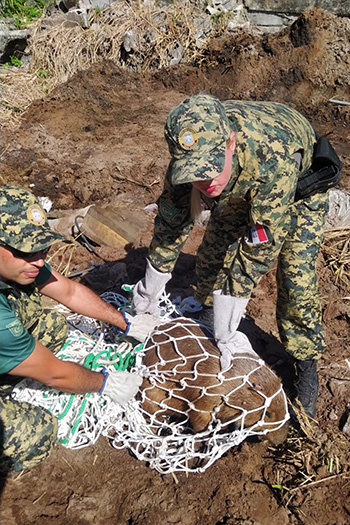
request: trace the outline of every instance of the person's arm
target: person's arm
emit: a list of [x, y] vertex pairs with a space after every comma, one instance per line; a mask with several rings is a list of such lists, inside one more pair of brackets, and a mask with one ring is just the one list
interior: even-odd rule
[[106, 322], [116, 326], [124, 332], [127, 328], [127, 324], [122, 314], [114, 307], [103, 300], [95, 293], [87, 287], [69, 279], [52, 269], [50, 279], [42, 285], [38, 286], [40, 293], [55, 300], [69, 308], [74, 312]]
[[95, 372], [73, 362], [61, 360], [56, 357], [44, 346], [40, 342], [36, 341], [33, 352], [24, 360], [18, 365], [8, 372], [11, 375], [26, 377], [36, 380], [59, 391], [76, 394], [97, 393], [108, 395], [115, 402], [121, 405], [125, 405], [137, 392], [142, 382], [142, 377], [137, 374], [115, 369], [111, 367], [103, 372]]
[[150, 245], [148, 257], [150, 262], [155, 269], [164, 273], [170, 273], [172, 272], [178, 257], [193, 227], [193, 221], [191, 215], [191, 195], [192, 187], [189, 183], [173, 187], [169, 179], [171, 171], [171, 162], [170, 164], [165, 179], [163, 191], [158, 200], [158, 213], [155, 219], [153, 238]]
[[36, 340], [33, 352], [22, 362], [8, 372], [8, 374], [23, 377], [27, 377], [38, 381], [46, 385], [61, 391], [71, 393], [78, 393], [99, 392], [103, 386], [104, 376], [102, 373], [92, 371], [72, 362], [61, 360], [54, 356], [50, 350]]
[[146, 270], [144, 278], [138, 281], [133, 290], [133, 300], [132, 305], [137, 314], [149, 313], [156, 316], [160, 316], [159, 300], [164, 292], [167, 282], [171, 279], [174, 266], [185, 242], [193, 226], [193, 221], [191, 215], [191, 185], [187, 184], [175, 187], [171, 185], [170, 179], [171, 167], [170, 163], [165, 179], [163, 191], [158, 200], [158, 213], [154, 222], [154, 233], [149, 249]]
[[71, 280], [51, 269], [51, 277], [43, 284], [38, 286], [39, 291], [44, 295], [53, 299], [70, 308], [73, 312], [99, 320], [113, 325], [120, 329], [123, 335], [131, 337], [141, 342], [143, 342], [151, 331], [159, 324], [159, 318], [148, 313], [141, 313], [135, 316], [119, 312], [115, 307], [109, 304], [87, 287], [81, 284]]

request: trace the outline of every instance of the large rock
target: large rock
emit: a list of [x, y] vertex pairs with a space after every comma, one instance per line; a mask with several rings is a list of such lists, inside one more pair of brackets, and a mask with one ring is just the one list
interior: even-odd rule
[[294, 14], [299, 14], [310, 8], [320, 7], [326, 11], [343, 16], [350, 16], [350, 4], [349, 0], [263, 0], [244, 0], [244, 3], [247, 9], [252, 11], [267, 12]]
[[297, 15], [288, 15], [283, 13], [277, 14], [273, 12], [268, 12], [248, 11], [247, 16], [250, 22], [258, 27], [263, 31], [272, 33], [278, 31], [284, 27], [290, 25], [297, 19]]
[[0, 63], [5, 64], [3, 63], [9, 62], [11, 56], [20, 56], [24, 51], [27, 45], [30, 35], [30, 31], [26, 29], [21, 30], [13, 29], [13, 26], [10, 21], [9, 23], [0, 23]]

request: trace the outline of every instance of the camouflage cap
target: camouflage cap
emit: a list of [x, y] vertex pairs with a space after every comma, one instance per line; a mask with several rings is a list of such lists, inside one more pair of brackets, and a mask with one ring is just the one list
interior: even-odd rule
[[68, 239], [50, 229], [45, 212], [36, 197], [29, 191], [23, 188], [6, 184], [0, 188], [0, 242], [25, 253], [31, 253], [42, 250], [59, 241], [71, 242]]
[[170, 153], [172, 157], [171, 170], [171, 180], [173, 185], [216, 178], [223, 170], [225, 162], [225, 150], [226, 142], [232, 131], [222, 103], [216, 98], [209, 95], [200, 94], [188, 98], [170, 111], [165, 126], [165, 137], [168, 143]]

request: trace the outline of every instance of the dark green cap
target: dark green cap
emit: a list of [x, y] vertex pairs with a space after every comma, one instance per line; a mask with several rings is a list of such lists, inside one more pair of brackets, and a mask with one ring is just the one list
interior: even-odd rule
[[171, 168], [171, 180], [173, 185], [216, 178], [223, 170], [225, 162], [225, 151], [226, 143], [232, 131], [222, 103], [216, 98], [209, 95], [200, 94], [188, 98], [173, 109], [168, 116], [165, 127], [165, 137], [168, 143], [170, 153], [172, 157]]
[[70, 242], [69, 240], [58, 233], [54, 232], [48, 225], [46, 214], [38, 200], [31, 192], [23, 188], [6, 184], [0, 188], [0, 243], [4, 244], [26, 253], [33, 253], [47, 248], [58, 241]]

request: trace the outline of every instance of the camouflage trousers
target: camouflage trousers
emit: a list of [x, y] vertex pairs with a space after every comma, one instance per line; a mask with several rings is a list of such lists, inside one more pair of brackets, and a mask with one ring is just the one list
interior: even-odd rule
[[[5, 375], [6, 379], [2, 383], [3, 396], [0, 396], [0, 471], [6, 472], [13, 471], [17, 472], [32, 467], [50, 455], [56, 441], [57, 433], [57, 419], [45, 409], [30, 404], [26, 402], [19, 402], [11, 397], [11, 386], [23, 378]], [[55, 353], [62, 347], [67, 335], [67, 325], [63, 316], [54, 310], [44, 310], [32, 333], [35, 338]]]
[[[322, 325], [322, 313], [318, 290], [316, 264], [322, 241], [325, 218], [328, 211], [328, 193], [313, 195], [305, 200], [295, 202], [291, 207], [288, 231], [279, 254], [277, 264], [277, 302], [276, 315], [280, 337], [285, 349], [298, 360], [318, 359], [326, 349], [324, 333]], [[202, 243], [197, 254], [197, 272], [198, 280], [195, 298], [200, 302], [208, 306], [212, 306], [212, 294], [214, 290], [223, 288], [227, 277], [227, 254], [229, 250], [232, 261], [237, 251], [240, 236], [247, 227], [238, 222], [233, 229], [223, 228], [215, 220], [210, 220]]]

